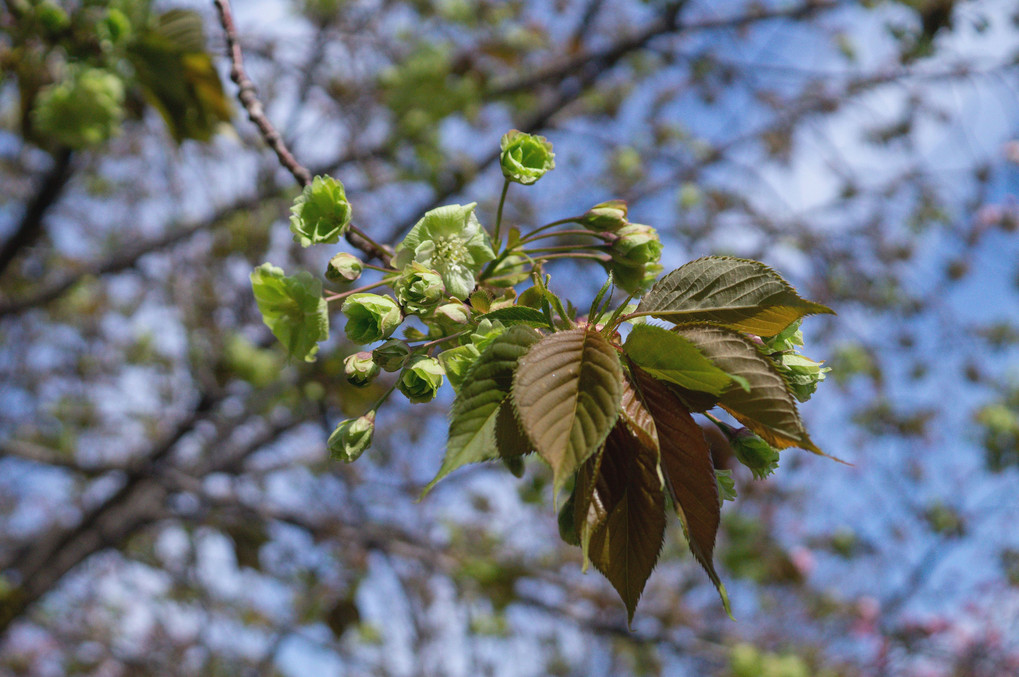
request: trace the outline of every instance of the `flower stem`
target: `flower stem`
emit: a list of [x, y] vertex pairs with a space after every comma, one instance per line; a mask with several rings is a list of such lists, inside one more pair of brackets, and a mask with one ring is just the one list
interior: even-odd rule
[[325, 298], [327, 302], [330, 302], [345, 298], [353, 294], [370, 290], [384, 285], [388, 283], [387, 280], [381, 280], [372, 284], [364, 286], [344, 292], [326, 295]]
[[598, 254], [573, 251], [572, 253], [555, 253], [545, 254], [538, 257], [542, 261], [561, 259], [587, 259], [596, 260], [603, 263], [609, 263], [612, 259], [609, 254]]
[[424, 343], [414, 347], [414, 350], [426, 349], [444, 342], [461, 336], [469, 332], [471, 330], [467, 329], [459, 332]]
[[545, 233], [537, 235], [533, 233], [523, 238], [517, 242], [518, 245], [525, 244], [541, 239], [564, 236], [588, 236], [600, 239], [605, 242], [609, 242], [613, 240], [615, 236], [608, 234], [582, 229], [569, 229], [550, 233]]
[[510, 184], [509, 179], [505, 179], [501, 193], [500, 200], [498, 205], [496, 222], [494, 230], [494, 243], [497, 253], [501, 247], [500, 234], [504, 205]]
[[522, 254], [530, 255], [534, 255], [546, 253], [551, 253], [574, 252], [588, 250], [596, 250], [601, 248], [597, 245], [565, 245], [531, 249], [521, 251]]

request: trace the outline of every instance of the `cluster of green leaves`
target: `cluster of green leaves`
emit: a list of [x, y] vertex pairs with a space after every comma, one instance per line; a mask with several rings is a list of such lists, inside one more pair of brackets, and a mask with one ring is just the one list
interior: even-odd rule
[[0, 72], [16, 79], [20, 96], [22, 133], [43, 147], [78, 149], [98, 146], [117, 134], [126, 118], [142, 116], [147, 104], [158, 111], [176, 142], [186, 139], [209, 140], [221, 124], [231, 121], [232, 108], [206, 47], [201, 16], [185, 9], [154, 13], [149, 0], [90, 0], [65, 6], [49, 0], [12, 0], [6, 4], [16, 20], [7, 30], [8, 43], [0, 47]]
[[[525, 455], [534, 452], [551, 467], [556, 501], [564, 489], [570, 494], [558, 513], [562, 539], [582, 548], [585, 566], [592, 562], [617, 589], [631, 617], [661, 550], [669, 508], [676, 512], [692, 551], [729, 605], [712, 559], [723, 499], [735, 497], [731, 475], [716, 472], [705, 436], [693, 414], [702, 413], [730, 439], [737, 458], [761, 478], [776, 469], [780, 448], [797, 447], [821, 454], [803, 426], [796, 404], [810, 396], [827, 370], [798, 353], [802, 317], [831, 310], [800, 297], [776, 272], [759, 262], [729, 257], [707, 257], [690, 262], [657, 280], [661, 245], [653, 227], [628, 222], [625, 202], [605, 202], [579, 215], [523, 231], [515, 226], [501, 239], [502, 203], [511, 184], [531, 185], [554, 167], [554, 155], [547, 139], [513, 130], [502, 138], [503, 194], [492, 232], [480, 223], [475, 204], [443, 206], [426, 213], [397, 246], [388, 265], [375, 267], [345, 252], [333, 256], [326, 278], [347, 285], [369, 269], [381, 274], [373, 283], [323, 296], [321, 283], [304, 272], [291, 277], [267, 263], [251, 274], [255, 297], [268, 325], [293, 358], [314, 360], [318, 342], [328, 337], [329, 303], [340, 303], [349, 342], [374, 348], [355, 352], [344, 361], [349, 382], [363, 387], [386, 372], [397, 374], [386, 394], [360, 417], [340, 422], [328, 443], [335, 457], [352, 462], [370, 447], [377, 410], [395, 390], [414, 402], [430, 402], [447, 377], [454, 391], [445, 461], [425, 492], [454, 470], [471, 463], [499, 459], [519, 475]], [[301, 245], [332, 243], [349, 227], [352, 212], [338, 180], [318, 176], [296, 200], [290, 228]], [[557, 259], [594, 260], [605, 267], [608, 278], [585, 315], [551, 291], [544, 265]], [[735, 427], [706, 412], [718, 406], [746, 427]], [[547, 247], [542, 239], [567, 237], [579, 243]], [[616, 285], [629, 295], [616, 299]]]

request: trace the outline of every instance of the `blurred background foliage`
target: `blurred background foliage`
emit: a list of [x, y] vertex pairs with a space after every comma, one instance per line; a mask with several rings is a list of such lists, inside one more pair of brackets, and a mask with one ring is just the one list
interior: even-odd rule
[[[663, 236], [667, 269], [708, 253], [759, 258], [840, 315], [808, 320], [808, 344], [834, 371], [803, 412], [818, 444], [853, 467], [786, 450], [777, 475], [754, 482], [716, 439], [716, 464], [733, 468], [739, 498], [726, 506], [718, 553], [738, 622], [727, 620], [710, 586], [674, 531], [630, 631], [606, 581], [579, 573], [579, 554], [559, 545], [547, 469], [530, 461], [521, 484], [497, 467], [462, 469], [419, 505], [413, 502], [442, 459], [447, 399], [381, 415], [374, 449], [354, 467], [328, 461], [324, 440], [339, 419], [360, 413], [386, 384], [355, 390], [343, 378], [341, 334], [314, 364], [288, 364], [260, 321], [247, 276], [262, 261], [321, 274], [330, 253], [296, 249], [285, 222], [296, 189], [232, 102], [222, 35], [210, 4], [180, 0], [3, 0], [0, 23], [0, 675], [453, 675], [988, 676], [1019, 674], [1019, 537], [1014, 527], [1019, 476], [1019, 216], [1015, 196], [1019, 179], [1019, 12], [1006, 0], [654, 0], [250, 0], [235, 7], [246, 63], [270, 116], [304, 165], [343, 179], [360, 225], [378, 241], [393, 241], [433, 205], [478, 200], [483, 223], [492, 223], [502, 178], [495, 164], [500, 136], [511, 127], [544, 134], [555, 144], [557, 168], [539, 186], [512, 192], [507, 219], [529, 226], [581, 212], [606, 198], [628, 199], [631, 220], [652, 224]], [[565, 265], [552, 268], [552, 285], [583, 305], [598, 289], [600, 271]]]

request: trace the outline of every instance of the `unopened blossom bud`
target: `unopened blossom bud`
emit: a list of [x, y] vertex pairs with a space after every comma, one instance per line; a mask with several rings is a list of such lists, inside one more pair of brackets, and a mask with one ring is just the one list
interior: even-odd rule
[[371, 411], [356, 419], [348, 419], [339, 424], [339, 425], [330, 436], [327, 443], [331, 456], [335, 459], [350, 463], [358, 459], [371, 445], [375, 424], [375, 412]]
[[372, 358], [372, 354], [368, 352], [362, 351], [350, 355], [344, 359], [344, 369], [345, 375], [349, 383], [356, 386], [361, 387], [370, 383], [378, 374], [380, 370], [379, 366]]
[[345, 331], [348, 338], [355, 343], [365, 345], [388, 337], [402, 324], [402, 317], [399, 305], [390, 297], [367, 293], [357, 293], [347, 297], [340, 310], [347, 318]]
[[345, 252], [341, 252], [332, 257], [329, 262], [326, 270], [325, 277], [330, 280], [336, 282], [352, 282], [357, 280], [361, 276], [363, 269], [363, 262], [357, 257]]
[[555, 166], [552, 146], [545, 137], [526, 133], [516, 130], [512, 130], [502, 137], [500, 163], [505, 179], [525, 185], [533, 184]]
[[418, 355], [411, 360], [404, 369], [398, 383], [398, 388], [411, 402], [418, 403], [428, 402], [434, 398], [443, 382], [444, 370], [436, 359], [422, 355]]
[[627, 224], [627, 216], [628, 212], [627, 203], [622, 200], [612, 200], [593, 206], [577, 221], [582, 225], [590, 230], [601, 232], [616, 232]]

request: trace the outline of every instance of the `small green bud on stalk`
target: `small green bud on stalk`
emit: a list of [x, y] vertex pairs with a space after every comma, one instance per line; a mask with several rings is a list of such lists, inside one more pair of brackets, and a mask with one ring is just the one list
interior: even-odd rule
[[439, 273], [413, 261], [394, 285], [397, 299], [408, 313], [418, 315], [423, 314], [443, 300], [446, 296], [444, 283]]
[[340, 310], [347, 318], [345, 329], [347, 337], [355, 343], [363, 345], [387, 338], [401, 325], [403, 319], [398, 303], [391, 297], [368, 293], [357, 293], [347, 297]]
[[611, 200], [594, 206], [578, 219], [579, 223], [590, 230], [600, 232], [616, 232], [628, 224], [627, 219], [628, 210], [627, 203], [622, 200]]
[[422, 355], [418, 355], [411, 359], [401, 374], [398, 384], [399, 389], [412, 403], [424, 403], [433, 399], [442, 385], [444, 372], [442, 367], [436, 359]]
[[384, 370], [388, 372], [394, 372], [400, 370], [406, 362], [411, 353], [410, 347], [402, 341], [395, 339], [390, 339], [381, 346], [372, 351], [371, 355], [376, 364]]
[[356, 419], [348, 419], [340, 423], [328, 439], [327, 445], [332, 458], [349, 463], [358, 459], [371, 445], [375, 424], [375, 412], [371, 411]]
[[363, 271], [363, 262], [357, 257], [345, 252], [341, 252], [332, 257], [329, 262], [326, 270], [325, 277], [331, 281], [344, 283], [356, 281], [361, 275]]
[[501, 151], [500, 162], [503, 175], [507, 180], [526, 185], [534, 183], [555, 166], [552, 145], [545, 137], [526, 133], [516, 130], [511, 130], [503, 136], [500, 143]]
[[380, 367], [372, 358], [372, 353], [362, 351], [350, 355], [344, 359], [344, 370], [347, 381], [353, 385], [360, 387], [366, 386], [377, 376], [380, 371]]

